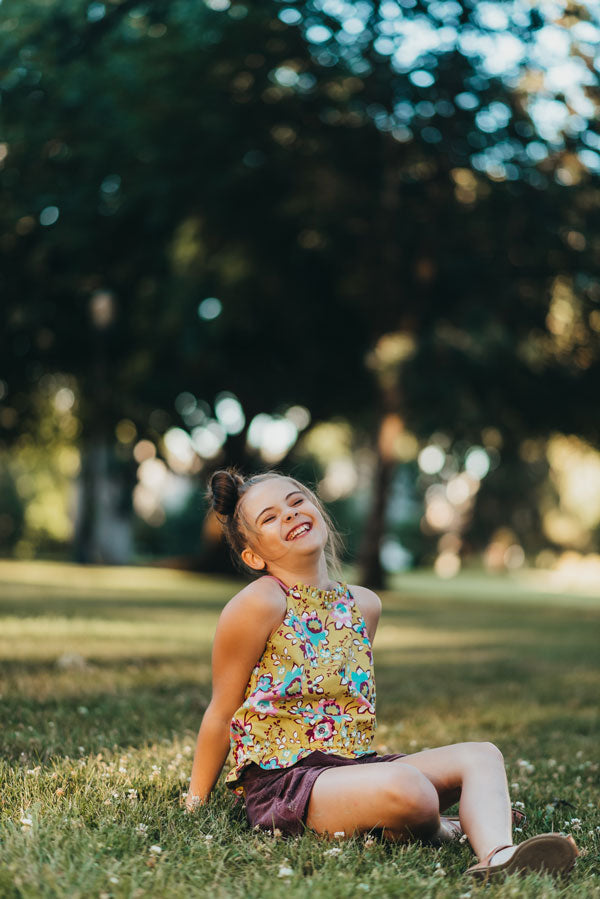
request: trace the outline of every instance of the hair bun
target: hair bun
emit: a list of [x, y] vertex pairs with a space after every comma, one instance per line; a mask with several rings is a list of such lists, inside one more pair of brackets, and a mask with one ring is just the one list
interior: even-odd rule
[[210, 491], [212, 504], [216, 513], [223, 515], [230, 516], [234, 513], [240, 494], [239, 490], [244, 482], [242, 477], [236, 473], [229, 470], [219, 470], [213, 474], [210, 484]]

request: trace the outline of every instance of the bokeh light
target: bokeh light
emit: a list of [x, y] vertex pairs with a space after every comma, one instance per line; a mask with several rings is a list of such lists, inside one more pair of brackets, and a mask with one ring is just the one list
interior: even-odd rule
[[490, 469], [490, 459], [486, 450], [482, 447], [475, 446], [469, 449], [465, 457], [465, 468], [468, 474], [475, 478], [482, 480], [488, 473]]
[[419, 454], [418, 459], [418, 465], [423, 472], [431, 475], [439, 473], [443, 468], [446, 461], [446, 454], [440, 446], [432, 444], [423, 449]]
[[234, 394], [226, 392], [222, 392], [217, 397], [215, 401], [215, 412], [218, 420], [228, 434], [237, 435], [244, 429], [246, 419], [240, 402]]
[[435, 573], [440, 577], [446, 579], [452, 578], [459, 573], [461, 566], [461, 562], [460, 558], [456, 553], [449, 551], [444, 551], [438, 555], [435, 561], [434, 566]]
[[115, 429], [115, 433], [117, 438], [120, 443], [126, 445], [132, 443], [137, 435], [137, 429], [134, 423], [128, 419], [121, 419], [118, 423]]
[[191, 435], [191, 440], [196, 451], [203, 459], [212, 459], [217, 457], [227, 438], [227, 434], [224, 428], [218, 421], [210, 420], [204, 425], [193, 428]]
[[50, 226], [56, 223], [59, 218], [59, 208], [55, 206], [48, 206], [42, 210], [39, 216], [39, 221], [42, 226]]
[[214, 297], [208, 297], [201, 302], [198, 307], [198, 316], [202, 319], [208, 321], [216, 319], [222, 313], [222, 304], [220, 300]]
[[153, 442], [146, 439], [141, 439], [135, 446], [133, 452], [134, 459], [140, 464], [147, 459], [152, 458], [156, 456], [156, 448]]
[[388, 537], [383, 540], [380, 551], [380, 559], [383, 569], [390, 573], [395, 573], [405, 571], [411, 567], [413, 560], [412, 554], [395, 538]]
[[189, 434], [184, 430], [180, 428], [170, 428], [165, 434], [163, 440], [166, 458], [170, 468], [177, 473], [184, 474], [195, 470], [195, 464], [198, 457], [191, 438]]
[[311, 415], [308, 409], [302, 406], [297, 405], [291, 407], [286, 411], [285, 416], [288, 419], [294, 424], [298, 431], [301, 431], [307, 428], [311, 421]]
[[68, 411], [73, 407], [75, 400], [74, 392], [69, 387], [61, 387], [56, 393], [54, 397], [54, 406], [59, 413]]
[[296, 441], [298, 436], [298, 430], [295, 424], [287, 418], [279, 416], [272, 416], [260, 413], [254, 417], [249, 426], [247, 438], [248, 445], [259, 452], [264, 461], [270, 463], [276, 463], [285, 456]]

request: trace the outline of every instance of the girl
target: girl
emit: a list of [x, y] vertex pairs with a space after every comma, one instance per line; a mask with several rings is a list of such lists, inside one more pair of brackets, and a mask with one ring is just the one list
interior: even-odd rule
[[[269, 472], [245, 479], [231, 469], [214, 473], [209, 494], [233, 553], [253, 575], [261, 575], [231, 599], [220, 614], [212, 650], [213, 694], [199, 730], [186, 805], [188, 812], [207, 802], [231, 748], [235, 764], [225, 778], [226, 786], [244, 798], [249, 824], [294, 835], [306, 828], [323, 835], [345, 836], [377, 829], [385, 838], [399, 842], [416, 837], [437, 844], [466, 835], [480, 861], [466, 870], [472, 877], [484, 879], [505, 872], [540, 870], [563, 874], [573, 866], [578, 852], [572, 837], [557, 833], [537, 835], [516, 846], [512, 843], [511, 810], [502, 754], [492, 743], [466, 742], [409, 754], [398, 753], [379, 756], [370, 748], [376, 725], [372, 644], [381, 611], [380, 598], [369, 589], [332, 580], [330, 570], [337, 572], [338, 537], [316, 496], [296, 479]], [[460, 819], [439, 816], [459, 799]]]

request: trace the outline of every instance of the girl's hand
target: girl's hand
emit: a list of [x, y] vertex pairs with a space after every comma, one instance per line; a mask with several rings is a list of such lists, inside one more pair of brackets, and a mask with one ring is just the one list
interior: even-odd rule
[[189, 794], [186, 798], [185, 805], [186, 812], [189, 814], [195, 812], [200, 806], [204, 804], [205, 800], [203, 801], [200, 797], [196, 795]]

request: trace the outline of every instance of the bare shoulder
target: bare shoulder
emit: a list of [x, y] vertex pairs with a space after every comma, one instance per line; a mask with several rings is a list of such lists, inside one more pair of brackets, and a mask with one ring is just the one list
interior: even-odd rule
[[364, 619], [370, 639], [373, 640], [377, 627], [381, 613], [382, 605], [380, 597], [373, 591], [368, 588], [357, 585], [348, 585]]
[[365, 587], [357, 585], [348, 585], [353, 595], [361, 608], [364, 608], [373, 612], [380, 613], [382, 608], [381, 598], [373, 591]]
[[228, 601], [221, 612], [221, 617], [226, 619], [232, 617], [237, 618], [252, 619], [258, 622], [263, 629], [267, 627], [267, 634], [278, 623], [282, 620], [286, 609], [286, 598], [281, 587], [272, 577], [261, 577], [247, 585]]

